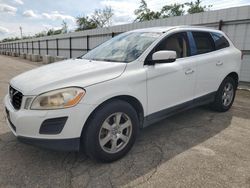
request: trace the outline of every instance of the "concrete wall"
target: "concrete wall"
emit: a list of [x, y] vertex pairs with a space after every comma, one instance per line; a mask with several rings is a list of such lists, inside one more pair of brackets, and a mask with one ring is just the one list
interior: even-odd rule
[[32, 53], [44, 55], [46, 54], [54, 56], [64, 56], [70, 58], [79, 56], [84, 54], [89, 50], [109, 39], [113, 36], [120, 33], [135, 29], [142, 28], [160, 26], [187, 25], [197, 25], [215, 28], [219, 28], [219, 23], [222, 19], [222, 29], [231, 39], [238, 48], [243, 51], [244, 55], [243, 68], [241, 76], [241, 81], [250, 81], [250, 31], [250, 6], [245, 6], [241, 7], [238, 7], [214, 11], [211, 11], [190, 15], [181, 16], [144, 22], [121, 25], [107, 28], [103, 28], [71, 33], [67, 34], [38, 38], [4, 43], [0, 43], [0, 51], [14, 51], [18, 53]]

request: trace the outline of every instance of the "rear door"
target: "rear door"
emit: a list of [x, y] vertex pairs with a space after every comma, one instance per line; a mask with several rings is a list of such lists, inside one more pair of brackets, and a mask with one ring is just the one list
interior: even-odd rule
[[194, 54], [193, 59], [194, 57], [196, 62], [197, 68], [196, 66], [197, 71], [196, 78], [195, 94], [195, 98], [201, 97], [211, 93], [217, 90], [218, 89], [218, 85], [221, 81], [221, 79], [223, 68], [223, 62], [221, 58], [222, 57], [220, 53], [216, 53], [216, 49], [213, 37], [212, 36], [209, 32], [201, 31], [192, 31], [192, 35], [194, 43], [196, 50], [196, 54]]

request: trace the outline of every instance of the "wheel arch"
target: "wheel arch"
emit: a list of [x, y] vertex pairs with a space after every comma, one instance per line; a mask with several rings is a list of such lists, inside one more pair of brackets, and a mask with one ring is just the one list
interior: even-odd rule
[[86, 121], [82, 129], [81, 136], [82, 137], [84, 137], [84, 135], [86, 132], [86, 130], [90, 121], [94, 115], [95, 112], [101, 107], [105, 105], [113, 100], [119, 100], [124, 101], [128, 103], [135, 109], [139, 119], [140, 124], [139, 127], [141, 128], [143, 127], [144, 117], [144, 110], [142, 105], [140, 101], [136, 98], [132, 96], [128, 95], [120, 95], [108, 99], [104, 101], [100, 104], [91, 112]]
[[234, 72], [229, 73], [226, 77], [230, 77], [234, 79], [236, 82], [236, 84], [238, 87], [239, 77], [238, 73]]

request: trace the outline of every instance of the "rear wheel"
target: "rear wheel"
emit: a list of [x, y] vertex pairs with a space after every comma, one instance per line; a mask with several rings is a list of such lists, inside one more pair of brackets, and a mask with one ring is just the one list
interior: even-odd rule
[[135, 141], [136, 137], [138, 131], [139, 123], [138, 117], [136, 112], [132, 106], [126, 102], [119, 100], [114, 100], [96, 110], [87, 126], [88, 126], [84, 135], [83, 140], [85, 147], [85, 151], [87, 155], [93, 159], [104, 162], [111, 162], [119, 159], [125, 155], [132, 147]]
[[221, 84], [217, 92], [216, 93], [215, 99], [213, 103], [211, 105], [212, 109], [216, 111], [223, 112], [228, 111], [231, 107], [234, 101], [235, 96], [237, 87], [237, 84], [235, 80], [231, 77], [226, 77], [222, 83]]

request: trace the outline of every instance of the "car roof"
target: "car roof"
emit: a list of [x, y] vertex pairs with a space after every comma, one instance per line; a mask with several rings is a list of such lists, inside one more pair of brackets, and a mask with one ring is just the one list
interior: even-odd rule
[[131, 32], [155, 32], [164, 33], [174, 29], [178, 29], [191, 30], [202, 31], [217, 32], [221, 32], [218, 30], [207, 27], [197, 26], [188, 26], [182, 25], [184, 26], [170, 26], [156, 27], [146, 28], [134, 30]]

